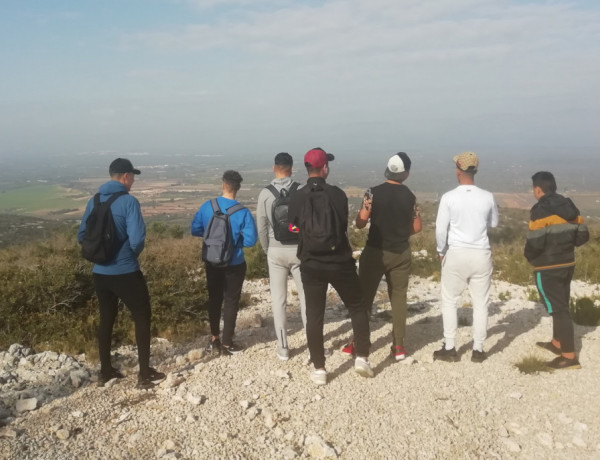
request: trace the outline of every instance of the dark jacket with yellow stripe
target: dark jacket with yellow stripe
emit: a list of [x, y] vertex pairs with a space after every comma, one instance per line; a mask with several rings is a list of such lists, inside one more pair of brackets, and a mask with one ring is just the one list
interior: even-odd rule
[[524, 254], [528, 261], [538, 270], [556, 269], [575, 265], [575, 258], [574, 247], [583, 245], [589, 238], [589, 232], [577, 208], [570, 199], [555, 193], [543, 195], [532, 208], [530, 214], [529, 230], [525, 247]]

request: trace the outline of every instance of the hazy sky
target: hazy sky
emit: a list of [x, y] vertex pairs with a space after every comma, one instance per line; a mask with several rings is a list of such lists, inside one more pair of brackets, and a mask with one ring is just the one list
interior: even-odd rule
[[0, 94], [0, 156], [100, 151], [168, 153], [226, 153], [302, 152], [319, 144], [333, 152], [455, 151], [470, 149], [477, 151], [554, 152], [593, 151], [600, 143], [600, 1], [440, 0], [59, 0], [47, 1], [3, 0], [0, 15], [0, 55], [3, 61]]

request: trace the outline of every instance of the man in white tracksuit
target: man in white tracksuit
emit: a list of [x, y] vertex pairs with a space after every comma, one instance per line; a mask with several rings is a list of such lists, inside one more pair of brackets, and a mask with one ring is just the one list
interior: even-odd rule
[[492, 264], [487, 228], [498, 226], [498, 210], [492, 193], [475, 186], [474, 179], [478, 166], [478, 157], [472, 152], [465, 152], [453, 158], [459, 186], [443, 195], [440, 201], [436, 222], [436, 234], [437, 250], [442, 262], [441, 275], [441, 304], [444, 333], [444, 345], [433, 354], [434, 360], [456, 361], [460, 359], [456, 351], [455, 342], [458, 323], [457, 308], [464, 289], [468, 286], [472, 301], [473, 311], [473, 350], [471, 358], [472, 362], [483, 362], [487, 357], [482, 347], [487, 335], [488, 302], [491, 282]]
[[270, 186], [262, 190], [259, 195], [257, 205], [257, 222], [259, 238], [263, 249], [267, 255], [274, 324], [277, 337], [277, 355], [279, 359], [284, 361], [289, 359], [289, 350], [287, 338], [287, 319], [286, 315], [288, 284], [288, 277], [290, 273], [295, 282], [299, 298], [302, 321], [305, 328], [306, 325], [306, 310], [305, 297], [300, 272], [300, 261], [297, 256], [297, 247], [298, 243], [297, 234], [291, 233], [282, 237], [275, 235], [272, 208], [276, 195], [270, 190], [275, 190], [279, 194], [284, 189], [288, 192], [292, 187], [292, 193], [300, 184], [294, 183], [291, 177], [293, 162], [292, 156], [283, 151], [275, 156], [273, 169], [275, 178], [271, 182]]

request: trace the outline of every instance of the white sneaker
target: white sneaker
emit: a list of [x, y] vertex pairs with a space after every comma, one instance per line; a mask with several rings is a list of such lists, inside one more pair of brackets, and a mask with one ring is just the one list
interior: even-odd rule
[[289, 360], [289, 350], [288, 348], [280, 347], [278, 344], [277, 347], [277, 356], [281, 361], [285, 361]]
[[360, 375], [367, 378], [373, 378], [374, 374], [369, 362], [365, 358], [357, 357], [355, 360], [355, 365], [354, 370]]
[[[304, 365], [309, 365], [312, 363], [312, 359], [310, 355], [310, 351], [307, 351], [308, 354], [307, 357], [304, 361]], [[332, 350], [328, 348], [324, 348], [324, 357], [330, 357], [332, 354]]]
[[313, 369], [311, 372], [311, 380], [317, 385], [326, 385], [327, 381], [327, 373], [325, 369]]

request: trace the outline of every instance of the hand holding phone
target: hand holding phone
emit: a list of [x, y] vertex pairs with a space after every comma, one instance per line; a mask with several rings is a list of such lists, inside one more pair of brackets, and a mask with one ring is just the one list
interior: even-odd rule
[[372, 203], [373, 195], [371, 188], [368, 188], [365, 192], [363, 199], [363, 208], [367, 210], [368, 211], [370, 211]]

